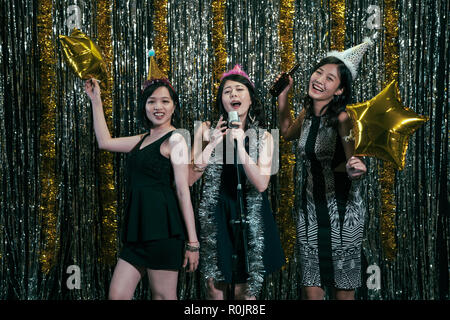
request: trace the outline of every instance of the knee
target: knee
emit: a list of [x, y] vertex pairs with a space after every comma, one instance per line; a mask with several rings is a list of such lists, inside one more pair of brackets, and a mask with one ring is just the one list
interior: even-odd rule
[[354, 290], [337, 290], [335, 294], [335, 299], [340, 300], [354, 300]]
[[157, 282], [159, 283], [154, 283], [150, 285], [151, 292], [151, 296], [152, 300], [177, 300], [177, 286], [172, 284], [163, 283]]
[[235, 291], [235, 296], [236, 300], [256, 300], [256, 297], [249, 294], [248, 292], [248, 288], [247, 284], [243, 285], [237, 285]]
[[176, 293], [158, 292], [152, 292], [152, 300], [178, 300]]
[[251, 295], [248, 295], [248, 294], [244, 292], [245, 293], [237, 293], [235, 294], [236, 300], [256, 300], [256, 297]]
[[111, 286], [108, 295], [108, 299], [111, 300], [131, 300], [133, 297], [133, 295], [131, 295], [123, 290], [122, 290], [116, 286]]
[[304, 288], [303, 291], [304, 299], [309, 300], [323, 300], [324, 298], [324, 291], [322, 288], [318, 287], [306, 287], [308, 288]]

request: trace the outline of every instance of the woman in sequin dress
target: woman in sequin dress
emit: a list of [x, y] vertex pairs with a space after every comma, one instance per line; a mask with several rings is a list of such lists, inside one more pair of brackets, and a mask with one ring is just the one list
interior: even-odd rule
[[361, 246], [364, 223], [364, 209], [359, 189], [359, 179], [366, 171], [366, 166], [359, 158], [354, 156], [354, 141], [349, 139], [352, 123], [346, 111], [346, 106], [351, 99], [352, 74], [342, 61], [334, 57], [327, 57], [318, 63], [310, 78], [307, 96], [304, 101], [304, 107], [295, 122], [292, 118], [288, 98], [288, 93], [293, 84], [292, 77], [289, 84], [278, 97], [281, 135], [287, 140], [299, 139], [300, 167], [299, 173], [302, 177], [300, 184], [300, 199], [297, 229], [303, 297], [307, 299], [323, 299], [325, 294], [324, 287], [330, 287], [335, 299], [354, 299], [354, 289], [361, 285]]
[[[207, 298], [214, 300], [230, 299], [231, 289], [230, 283], [235, 283], [235, 299], [255, 299], [260, 292], [265, 276], [279, 269], [284, 263], [284, 257], [276, 224], [266, 192], [270, 178], [274, 144], [271, 134], [259, 128], [264, 125], [264, 111], [252, 83], [238, 65], [223, 75], [216, 99], [216, 106], [221, 116], [210, 137], [209, 123], [203, 123], [202, 130], [197, 130], [195, 142], [201, 145], [202, 135], [207, 144], [194, 158], [190, 173], [191, 185], [203, 175], [203, 188], [199, 210], [201, 253], [200, 270], [207, 284]], [[237, 191], [237, 169], [241, 178], [243, 194], [243, 215], [248, 222], [246, 240], [237, 229], [238, 225], [232, 222], [237, 219], [239, 207]], [[234, 123], [238, 128], [228, 129], [226, 121], [229, 111], [238, 111], [239, 122]], [[239, 163], [236, 168], [233, 157], [233, 140], [237, 141]], [[244, 245], [247, 245], [248, 271], [245, 266]], [[258, 136], [245, 140], [244, 129], [247, 134], [252, 132]], [[251, 150], [257, 151], [257, 155], [252, 154]]]

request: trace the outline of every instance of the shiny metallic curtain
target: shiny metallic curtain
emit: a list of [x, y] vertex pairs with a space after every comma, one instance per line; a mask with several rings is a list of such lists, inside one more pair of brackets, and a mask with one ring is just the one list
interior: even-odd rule
[[39, 180], [39, 125], [40, 106], [36, 101], [39, 96], [40, 71], [38, 49], [36, 45], [38, 7], [33, 3], [27, 3], [18, 8], [12, 0], [0, 5], [1, 28], [1, 44], [0, 107], [0, 177], [1, 181], [0, 196], [0, 257], [0, 298], [4, 299], [12, 296], [25, 297], [37, 295], [40, 270], [38, 260], [40, 231], [39, 224], [39, 199], [40, 195]]
[[[23, 1], [3, 0], [0, 9], [0, 255], [0, 299], [106, 299], [114, 264], [102, 259], [105, 232], [103, 217], [101, 160], [94, 136], [90, 103], [83, 90], [83, 83], [65, 66], [57, 35], [71, 33], [66, 23], [71, 16], [68, 5], [78, 5], [81, 13], [81, 30], [97, 41], [100, 33], [98, 29], [99, 1]], [[448, 153], [449, 139], [449, 34], [449, 0], [398, 0], [393, 2], [398, 14], [399, 85], [403, 104], [431, 119], [410, 138], [405, 170], [396, 172], [394, 190], [396, 255], [391, 261], [383, 255], [380, 225], [381, 202], [380, 169], [382, 162], [372, 158], [365, 159], [369, 171], [363, 186], [366, 203], [366, 230], [363, 246], [363, 287], [357, 291], [357, 297], [363, 299], [448, 299], [448, 274], [450, 238], [448, 195], [449, 167]], [[213, 120], [214, 82], [213, 14], [212, 0], [188, 1], [168, 0], [167, 21], [170, 77], [181, 98], [182, 112], [182, 127], [192, 133], [195, 120]], [[147, 53], [155, 44], [155, 5], [164, 1], [140, 0], [110, 1], [110, 17], [112, 56], [112, 116], [110, 130], [117, 136], [140, 134], [144, 130], [136, 120], [136, 105], [140, 87], [147, 74]], [[281, 1], [262, 1], [227, 0], [223, 9], [227, 69], [238, 63], [249, 73], [265, 103], [270, 128], [277, 128], [277, 113], [267, 89], [282, 67], [279, 33]], [[301, 67], [295, 76], [293, 103], [295, 113], [299, 112], [312, 66], [324, 56], [336, 39], [331, 9], [343, 5], [345, 16], [344, 48], [355, 45], [374, 32], [366, 27], [369, 5], [380, 7], [381, 27], [387, 17], [385, 7], [389, 1], [378, 0], [338, 1], [329, 0], [305, 1], [296, 0], [293, 24], [293, 52]], [[354, 83], [354, 103], [368, 100], [382, 90], [386, 78], [384, 48], [383, 28], [373, 46], [363, 59], [358, 78]], [[54, 210], [40, 209], [46, 196], [41, 174], [48, 173], [42, 163], [46, 156], [41, 140], [45, 133], [46, 95], [54, 100], [54, 154]], [[259, 299], [299, 299], [297, 260], [294, 255], [282, 270], [268, 277]], [[116, 200], [117, 231], [106, 233], [112, 239], [118, 239], [124, 205], [124, 166], [127, 155], [115, 154], [111, 156]], [[193, 275], [180, 272], [179, 299], [201, 299], [205, 297], [204, 284], [198, 272]], [[49, 53], [53, 55], [55, 63], [43, 60], [41, 8], [43, 2], [51, 6], [51, 23], [46, 25]], [[366, 267], [376, 264], [380, 269], [382, 287], [378, 290], [365, 287]], [[51, 252], [53, 264], [48, 270], [43, 268], [42, 255], [49, 242], [49, 230], [60, 248]], [[66, 271], [72, 264], [80, 267], [80, 289], [69, 289], [66, 282], [71, 274]], [[280, 175], [273, 176], [270, 192], [274, 213], [283, 200], [278, 193]], [[143, 281], [136, 292], [135, 299], [151, 298], [147, 282]], [[198, 207], [201, 185], [199, 181], [192, 189], [194, 209]], [[56, 218], [54, 229], [43, 223], [46, 213]], [[47, 69], [51, 86], [44, 87]], [[299, 189], [294, 187], [293, 193], [299, 197]], [[297, 153], [295, 142], [291, 153]]]
[[[400, 90], [404, 103], [420, 113], [430, 115], [430, 121], [411, 140], [407, 155], [408, 168], [397, 174], [395, 186], [395, 198], [397, 206], [397, 234], [398, 249], [396, 263], [391, 265], [388, 273], [394, 281], [384, 284], [387, 289], [386, 298], [393, 298], [400, 293], [404, 297], [423, 299], [449, 298], [449, 252], [450, 248], [449, 193], [449, 126], [448, 121], [450, 100], [449, 91], [450, 78], [449, 67], [450, 63], [449, 36], [449, 16], [443, 12], [450, 12], [450, 1], [430, 1], [416, 2], [398, 1], [399, 21], [399, 72]], [[406, 274], [401, 270], [408, 270], [410, 274]]]

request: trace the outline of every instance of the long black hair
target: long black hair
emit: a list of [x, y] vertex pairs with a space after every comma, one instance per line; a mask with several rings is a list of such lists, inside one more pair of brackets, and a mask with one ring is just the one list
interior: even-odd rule
[[[325, 106], [322, 108], [326, 108], [325, 116], [327, 125], [337, 128], [338, 120], [338, 116], [341, 112], [346, 110], [346, 106], [352, 102], [352, 75], [350, 71], [341, 60], [332, 56], [330, 56], [323, 59], [316, 64], [312, 70], [311, 75], [319, 68], [327, 64], [336, 64], [338, 67], [338, 75], [340, 82], [338, 89], [343, 89], [342, 95], [335, 95], [331, 101]], [[311, 117], [313, 113], [313, 99], [307, 94], [304, 100], [304, 105], [307, 119]], [[308, 91], [309, 89], [309, 81], [308, 83]]]
[[219, 111], [220, 115], [222, 115], [224, 120], [228, 119], [228, 115], [223, 105], [222, 100], [222, 95], [225, 84], [227, 80], [235, 81], [241, 83], [246, 86], [249, 92], [251, 100], [251, 106], [249, 107], [246, 124], [246, 130], [250, 123], [258, 122], [258, 127], [265, 127], [266, 121], [264, 109], [260, 99], [255, 89], [250, 81], [245, 77], [241, 75], [236, 74], [232, 74], [224, 78], [223, 78], [218, 89], [216, 100], [216, 107]]
[[138, 112], [137, 117], [145, 128], [149, 129], [153, 127], [153, 124], [147, 116], [146, 111], [146, 104], [148, 99], [153, 93], [157, 89], [161, 87], [166, 87], [168, 90], [175, 107], [174, 112], [171, 123], [174, 127], [179, 127], [180, 123], [180, 107], [179, 98], [172, 86], [165, 82], [161, 81], [154, 81], [151, 85], [147, 86], [143, 91], [140, 96], [138, 106]]

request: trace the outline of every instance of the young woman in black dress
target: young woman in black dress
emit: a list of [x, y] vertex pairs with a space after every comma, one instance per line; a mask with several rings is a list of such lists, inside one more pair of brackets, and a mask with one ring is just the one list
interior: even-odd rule
[[[204, 181], [199, 212], [201, 250], [201, 261], [200, 268], [207, 285], [207, 299], [219, 300], [230, 298], [226, 295], [231, 283], [235, 283], [235, 299], [255, 299], [260, 291], [265, 275], [278, 270], [285, 263], [277, 228], [266, 192], [270, 180], [274, 143], [271, 134], [260, 130], [265, 123], [263, 106], [258, 98], [253, 84], [239, 66], [236, 67], [222, 76], [216, 100], [216, 107], [221, 115], [215, 129], [210, 131], [210, 122], [205, 122], [195, 134], [195, 143], [204, 140], [208, 144], [197, 152], [194, 144], [194, 157], [190, 173], [190, 185], [203, 175]], [[239, 203], [237, 193], [237, 169], [232, 156], [227, 159], [227, 155], [234, 153], [233, 140], [237, 140], [238, 164], [243, 193], [244, 216], [248, 221], [246, 245], [248, 250], [248, 272], [246, 272], [244, 261], [244, 239], [231, 220], [236, 220]], [[233, 124], [238, 127], [229, 129], [225, 120], [230, 111], [237, 111], [240, 121]], [[245, 139], [245, 132], [252, 130], [260, 139]], [[237, 256], [235, 273], [233, 273], [233, 255]], [[258, 151], [254, 157], [249, 150]]]
[[140, 100], [139, 111], [146, 125], [150, 129], [148, 133], [134, 136], [115, 138], [111, 138], [104, 116], [99, 86], [96, 80], [92, 79], [85, 82], [85, 90], [92, 103], [95, 133], [100, 149], [116, 152], [128, 152], [127, 177], [127, 203], [125, 211], [125, 223], [122, 235], [123, 247], [110, 284], [109, 298], [123, 300], [132, 299], [137, 285], [147, 270], [153, 300], [177, 300], [177, 292], [178, 270], [182, 267], [187, 267], [190, 273], [197, 269], [199, 257], [199, 243], [197, 238], [188, 182], [188, 148], [183, 136], [176, 132], [171, 119], [179, 112], [178, 96], [167, 79], [154, 79], [146, 81]]

